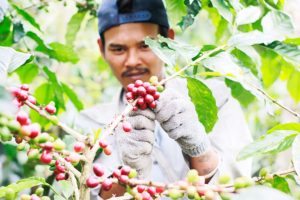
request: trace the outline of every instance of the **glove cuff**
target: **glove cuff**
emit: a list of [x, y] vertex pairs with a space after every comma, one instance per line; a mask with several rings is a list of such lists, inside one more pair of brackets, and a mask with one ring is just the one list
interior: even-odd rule
[[211, 148], [211, 144], [208, 137], [206, 135], [202, 138], [199, 138], [195, 140], [196, 139], [191, 140], [187, 140], [183, 138], [179, 138], [177, 141], [181, 148], [183, 152], [184, 153], [191, 157], [196, 157], [201, 155], [207, 151]]

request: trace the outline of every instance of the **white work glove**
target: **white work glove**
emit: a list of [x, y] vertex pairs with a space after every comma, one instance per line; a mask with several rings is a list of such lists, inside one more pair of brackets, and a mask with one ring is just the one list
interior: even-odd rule
[[210, 147], [210, 142], [208, 137], [205, 132], [204, 128], [198, 120], [197, 114], [195, 108], [193, 104], [189, 99], [178, 92], [171, 88], [166, 86], [165, 90], [161, 94], [160, 98], [158, 100], [156, 109], [154, 110], [156, 114], [156, 119], [160, 124], [161, 126], [169, 136], [171, 138], [178, 142], [183, 152], [189, 156], [194, 157], [199, 156], [207, 151]]
[[127, 117], [126, 116], [126, 121], [130, 123], [132, 127], [132, 131], [128, 133], [125, 133], [122, 128], [122, 123], [117, 127], [116, 132], [117, 143], [119, 147], [120, 152], [122, 161], [127, 165], [137, 170], [138, 174], [138, 178], [144, 178], [148, 176], [151, 170], [152, 160], [151, 156], [154, 142], [155, 138], [154, 134], [155, 124], [155, 115], [153, 111], [149, 109], [144, 110], [131, 111]]

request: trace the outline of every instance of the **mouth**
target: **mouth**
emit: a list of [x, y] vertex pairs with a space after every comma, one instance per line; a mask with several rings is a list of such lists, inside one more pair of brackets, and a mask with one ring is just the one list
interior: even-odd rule
[[146, 68], [139, 68], [137, 69], [129, 70], [124, 72], [122, 75], [122, 77], [129, 78], [133, 80], [143, 79], [142, 78], [143, 76], [151, 72]]

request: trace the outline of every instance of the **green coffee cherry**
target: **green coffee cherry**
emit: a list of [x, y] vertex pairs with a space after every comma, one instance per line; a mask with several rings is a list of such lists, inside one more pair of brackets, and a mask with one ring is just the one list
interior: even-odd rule
[[267, 169], [266, 168], [262, 168], [259, 172], [259, 176], [261, 177], [265, 177], [268, 173]]
[[190, 183], [195, 183], [199, 181], [198, 171], [194, 169], [190, 170], [189, 171], [187, 174], [187, 181]]
[[221, 184], [228, 184], [230, 182], [231, 178], [229, 175], [230, 174], [224, 174], [220, 176], [218, 182]]
[[56, 151], [62, 151], [65, 147], [66, 146], [64, 142], [60, 139], [58, 139], [54, 141], [53, 146]]
[[40, 187], [36, 189], [35, 193], [36, 195], [41, 197], [43, 195], [44, 191], [45, 190], [41, 187]]
[[152, 85], [156, 85], [158, 82], [158, 77], [156, 76], [151, 76], [150, 80], [149, 81]]
[[183, 197], [184, 194], [178, 190], [176, 189], [171, 189], [170, 191], [169, 189], [168, 196], [173, 199], [178, 199], [182, 197]]
[[129, 174], [128, 175], [129, 178], [133, 178], [137, 177], [137, 171], [135, 169], [131, 169]]
[[6, 188], [5, 193], [5, 199], [8, 200], [15, 200], [16, 195], [13, 189], [9, 188]]
[[51, 200], [48, 196], [44, 196], [40, 198], [42, 199], [40, 200]]
[[11, 122], [10, 120], [7, 124], [7, 127], [12, 131], [18, 131], [19, 130], [21, 126], [20, 125], [17, 121], [13, 120]]
[[156, 88], [158, 92], [163, 92], [164, 88], [162, 85], [157, 85]]
[[194, 199], [196, 194], [197, 194], [197, 190], [196, 187], [192, 186], [188, 186], [187, 190], [186, 191], [189, 199]]
[[10, 130], [6, 127], [2, 127], [0, 130], [0, 137], [3, 142], [11, 141], [13, 136], [12, 135], [10, 132]]
[[31, 196], [27, 194], [23, 194], [21, 197], [21, 200], [31, 200]]

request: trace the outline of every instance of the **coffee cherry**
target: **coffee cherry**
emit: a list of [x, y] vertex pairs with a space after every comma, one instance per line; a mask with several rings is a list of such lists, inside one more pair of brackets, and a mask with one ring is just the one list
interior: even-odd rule
[[36, 105], [36, 101], [35, 97], [31, 96], [28, 96], [28, 101], [33, 104]]
[[39, 158], [39, 150], [37, 149], [31, 149], [27, 152], [27, 156], [29, 160], [34, 160]]
[[164, 193], [165, 188], [164, 190], [164, 187], [156, 187], [156, 193], [161, 194], [163, 191]]
[[159, 99], [160, 95], [160, 93], [159, 92], [155, 92], [153, 95], [154, 100], [155, 100]]
[[141, 106], [145, 104], [145, 101], [143, 97], [139, 97], [137, 101], [137, 103], [140, 107]]
[[155, 187], [151, 186], [152, 187], [148, 187], [147, 192], [152, 196], [156, 195], [156, 191]]
[[125, 133], [126, 132], [131, 132], [132, 131], [132, 127], [130, 123], [128, 122], [123, 122], [122, 127]]
[[210, 190], [207, 190], [204, 196], [205, 196], [205, 200], [214, 200], [215, 198], [215, 194], [212, 190], [208, 189]]
[[119, 178], [120, 183], [126, 184], [127, 183], [129, 179], [127, 175], [121, 175]]
[[31, 200], [31, 196], [26, 194], [22, 194], [20, 200]]
[[148, 93], [145, 97], [145, 102], [148, 104], [152, 103], [154, 100], [153, 96], [149, 94]]
[[32, 194], [34, 195], [31, 195], [31, 200], [40, 200], [40, 196], [39, 198], [36, 194]]
[[150, 194], [146, 191], [145, 191], [143, 192], [142, 193], [142, 200], [151, 200], [152, 199]]
[[156, 76], [151, 76], [149, 81], [150, 81], [151, 84], [156, 85], [158, 82], [158, 77]]
[[97, 179], [93, 177], [89, 177], [86, 181], [86, 183], [87, 187], [91, 188], [95, 188], [96, 187], [100, 184], [98, 179]]
[[0, 128], [0, 139], [4, 142], [11, 141], [13, 136], [12, 135], [10, 132], [10, 131], [7, 127], [4, 127]]
[[135, 105], [132, 109], [133, 111], [137, 111], [138, 109], [137, 105], [136, 107]]
[[147, 94], [146, 90], [143, 86], [139, 86], [137, 90], [137, 93], [141, 96], [145, 96]]
[[156, 87], [152, 86], [150, 86], [146, 88], [147, 93], [152, 95], [155, 94], [156, 90]]
[[127, 91], [126, 96], [127, 101], [130, 101], [134, 99], [134, 96], [132, 92], [128, 92]]
[[48, 104], [45, 108], [46, 111], [50, 114], [54, 114], [56, 111], [56, 109], [53, 102], [52, 102]]
[[158, 85], [156, 88], [158, 92], [163, 92], [164, 88], [162, 85]]
[[82, 142], [77, 142], [75, 143], [73, 148], [75, 152], [79, 153], [83, 152], [84, 148], [85, 148], [85, 144]]
[[79, 155], [76, 153], [71, 153], [69, 157], [70, 158], [70, 162], [73, 163], [71, 164], [75, 166], [79, 163], [80, 159]]
[[168, 194], [170, 198], [174, 199], [178, 199], [182, 197], [183, 195], [183, 193], [176, 189], [170, 189]]
[[154, 100], [153, 102], [152, 102], [149, 104], [148, 105], [150, 108], [155, 109], [157, 104], [156, 103]]
[[43, 195], [44, 191], [45, 190], [41, 187], [40, 187], [36, 189], [35, 192], [36, 195], [41, 197]]
[[259, 172], [259, 176], [261, 177], [265, 177], [268, 173], [268, 170], [265, 168], [261, 168]]
[[20, 134], [23, 136], [29, 136], [31, 133], [31, 129], [30, 125], [25, 125], [23, 126], [22, 126], [20, 130]]
[[127, 91], [129, 92], [132, 92], [134, 87], [135, 87], [135, 84], [131, 84], [133, 83], [129, 84], [127, 87]]
[[54, 141], [53, 146], [56, 151], [63, 151], [61, 150], [65, 149], [66, 143], [65, 145], [65, 141], [64, 143], [61, 139], [58, 139]]
[[138, 185], [137, 187], [137, 191], [140, 193], [142, 193], [144, 190], [145, 192], [146, 186], [142, 185]]
[[93, 166], [93, 170], [96, 176], [100, 177], [104, 175], [104, 171], [103, 167], [99, 164], [94, 164]]
[[65, 173], [58, 173], [55, 177], [56, 181], [59, 181], [67, 179], [66, 178], [66, 177]]
[[187, 174], [187, 181], [190, 183], [194, 183], [198, 182], [199, 178], [198, 173], [198, 171], [194, 169], [190, 170], [189, 171]]
[[143, 85], [143, 87], [147, 90], [148, 87], [152, 85], [148, 82], [144, 82]]
[[111, 179], [106, 179], [102, 182], [101, 187], [104, 191], [109, 191], [112, 187], [113, 182], [112, 181]]
[[41, 129], [40, 125], [38, 123], [34, 123], [34, 124], [29, 125], [31, 130], [29, 137], [33, 139], [33, 138], [37, 137], [40, 133]]
[[22, 137], [18, 136], [15, 137], [15, 142], [18, 144], [22, 143], [23, 139]]
[[112, 175], [114, 176], [112, 177], [119, 178], [121, 175], [121, 171], [118, 169], [116, 169], [114, 170]]
[[131, 169], [129, 174], [128, 175], [129, 178], [133, 178], [137, 177], [137, 171], [135, 169]]
[[103, 152], [107, 155], [111, 155], [112, 151], [111, 151], [110, 147], [107, 147], [103, 149]]
[[26, 101], [28, 98], [28, 92], [23, 90], [19, 91], [19, 93], [17, 97], [18, 100], [21, 101]]
[[59, 172], [65, 172], [65, 167], [59, 164], [60, 165], [56, 165], [56, 170]]
[[21, 110], [21, 111], [18, 112], [16, 116], [16, 120], [20, 123], [21, 126], [25, 125], [29, 125], [28, 124], [29, 117], [27, 113]]
[[99, 146], [104, 149], [105, 148], [109, 145], [108, 144], [106, 141], [100, 140], [99, 142]]
[[25, 91], [29, 91], [29, 86], [26, 84], [22, 84], [24, 85], [21, 85], [20, 89]]
[[228, 184], [230, 181], [231, 177], [227, 174], [222, 174], [219, 178], [219, 183], [222, 184]]
[[45, 150], [49, 151], [49, 152], [53, 150], [53, 143], [51, 142], [47, 142], [41, 145], [41, 147]]
[[134, 85], [135, 87], [139, 87], [143, 85], [143, 81], [141, 80], [136, 80]]
[[121, 169], [121, 175], [127, 175], [125, 176], [129, 175], [130, 171], [131, 171], [131, 167], [127, 166], [123, 166]]
[[43, 151], [41, 157], [40, 156], [40, 161], [45, 164], [50, 164], [51, 163], [53, 156], [52, 158], [52, 154], [46, 151]]

